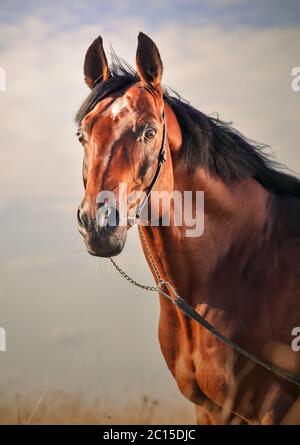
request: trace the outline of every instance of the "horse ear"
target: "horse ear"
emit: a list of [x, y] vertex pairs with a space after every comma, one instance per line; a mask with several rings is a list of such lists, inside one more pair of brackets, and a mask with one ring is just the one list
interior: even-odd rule
[[110, 73], [107, 60], [105, 53], [101, 36], [98, 36], [93, 42], [88, 49], [85, 56], [84, 67], [84, 72], [85, 80], [87, 84], [92, 89], [96, 81], [105, 81], [110, 77]]
[[136, 63], [139, 76], [141, 80], [151, 85], [155, 88], [160, 85], [163, 71], [163, 66], [159, 52], [157, 47], [153, 41], [146, 35], [144, 33], [140, 32], [138, 36], [138, 45], [136, 55]]

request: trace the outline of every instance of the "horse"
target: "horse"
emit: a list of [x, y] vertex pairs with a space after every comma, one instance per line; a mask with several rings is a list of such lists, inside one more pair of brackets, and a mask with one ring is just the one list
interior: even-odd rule
[[[84, 78], [91, 91], [77, 113], [78, 135], [84, 149], [83, 178], [85, 193], [77, 211], [78, 227], [90, 254], [100, 257], [114, 257], [122, 251], [130, 224], [120, 224], [118, 217], [111, 223], [108, 216], [113, 207], [99, 202], [97, 197], [103, 189], [115, 193], [124, 182], [129, 193], [144, 192], [148, 196], [155, 191], [204, 193], [204, 231], [198, 237], [186, 237], [185, 224], [177, 225], [171, 220], [170, 226], [139, 224], [139, 233], [146, 258], [157, 284], [161, 276], [200, 315], [229, 339], [253, 355], [295, 375], [300, 375], [300, 357], [291, 347], [293, 329], [300, 324], [300, 181], [266, 153], [266, 146], [248, 139], [226, 122], [197, 110], [173, 91], [162, 85], [163, 64], [157, 45], [141, 31], [138, 36], [135, 71], [113, 53], [113, 62], [109, 66], [100, 35], [93, 41], [86, 53], [84, 63]], [[159, 342], [164, 359], [182, 394], [195, 405], [197, 423], [202, 425], [235, 424], [271, 424], [300, 423], [299, 386], [265, 369], [223, 343], [210, 332], [183, 313], [160, 294]], [[132, 199], [127, 206], [128, 213], [138, 214], [140, 199]], [[103, 208], [105, 224], [99, 224], [97, 215]], [[159, 220], [164, 216], [161, 205], [156, 212]], [[117, 200], [114, 209], [117, 213], [121, 203]], [[152, 204], [147, 198], [144, 203], [148, 209]], [[159, 157], [163, 148], [164, 162]], [[195, 208], [195, 196], [191, 204]]]

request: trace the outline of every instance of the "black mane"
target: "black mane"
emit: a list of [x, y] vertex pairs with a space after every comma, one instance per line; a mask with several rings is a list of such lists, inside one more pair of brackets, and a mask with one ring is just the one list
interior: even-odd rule
[[[300, 196], [300, 180], [284, 171], [282, 165], [268, 157], [264, 151], [267, 145], [257, 143], [243, 136], [228, 123], [221, 120], [217, 117], [208, 116], [193, 107], [181, 98], [172, 90], [164, 88], [164, 99], [172, 108], [178, 120], [183, 135], [182, 158], [185, 168], [192, 173], [197, 167], [201, 166], [219, 177], [227, 183], [233, 179], [251, 177], [255, 178], [262, 186], [274, 193]], [[76, 117], [76, 122], [79, 126], [82, 120], [95, 106], [99, 102], [109, 95], [128, 87], [139, 81], [137, 74], [129, 65], [113, 54], [113, 62], [111, 68], [111, 78], [95, 86], [78, 111]]]

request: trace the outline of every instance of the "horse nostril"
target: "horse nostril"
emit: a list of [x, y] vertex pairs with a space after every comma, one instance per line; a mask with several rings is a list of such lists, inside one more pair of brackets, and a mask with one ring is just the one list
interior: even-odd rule
[[86, 212], [81, 209], [83, 208], [78, 208], [77, 213], [77, 218], [79, 226], [88, 229], [89, 221], [89, 220], [88, 216]]
[[77, 210], [77, 220], [79, 225], [82, 226], [83, 226], [83, 223], [81, 217], [81, 210], [79, 207]]
[[82, 222], [80, 212], [80, 208], [78, 208], [77, 211], [77, 220], [80, 225], [82, 225]]

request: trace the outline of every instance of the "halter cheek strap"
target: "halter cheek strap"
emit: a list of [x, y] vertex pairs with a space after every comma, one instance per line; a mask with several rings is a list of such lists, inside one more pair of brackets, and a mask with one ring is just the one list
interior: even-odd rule
[[127, 219], [128, 226], [131, 227], [138, 222], [137, 221], [141, 216], [142, 211], [147, 203], [150, 195], [157, 182], [160, 175], [162, 166], [166, 161], [166, 151], [167, 129], [165, 115], [164, 110], [162, 115], [163, 125], [163, 134], [161, 148], [158, 157], [158, 163], [156, 171], [154, 176], [152, 180], [136, 210], [134, 216], [129, 216]]

